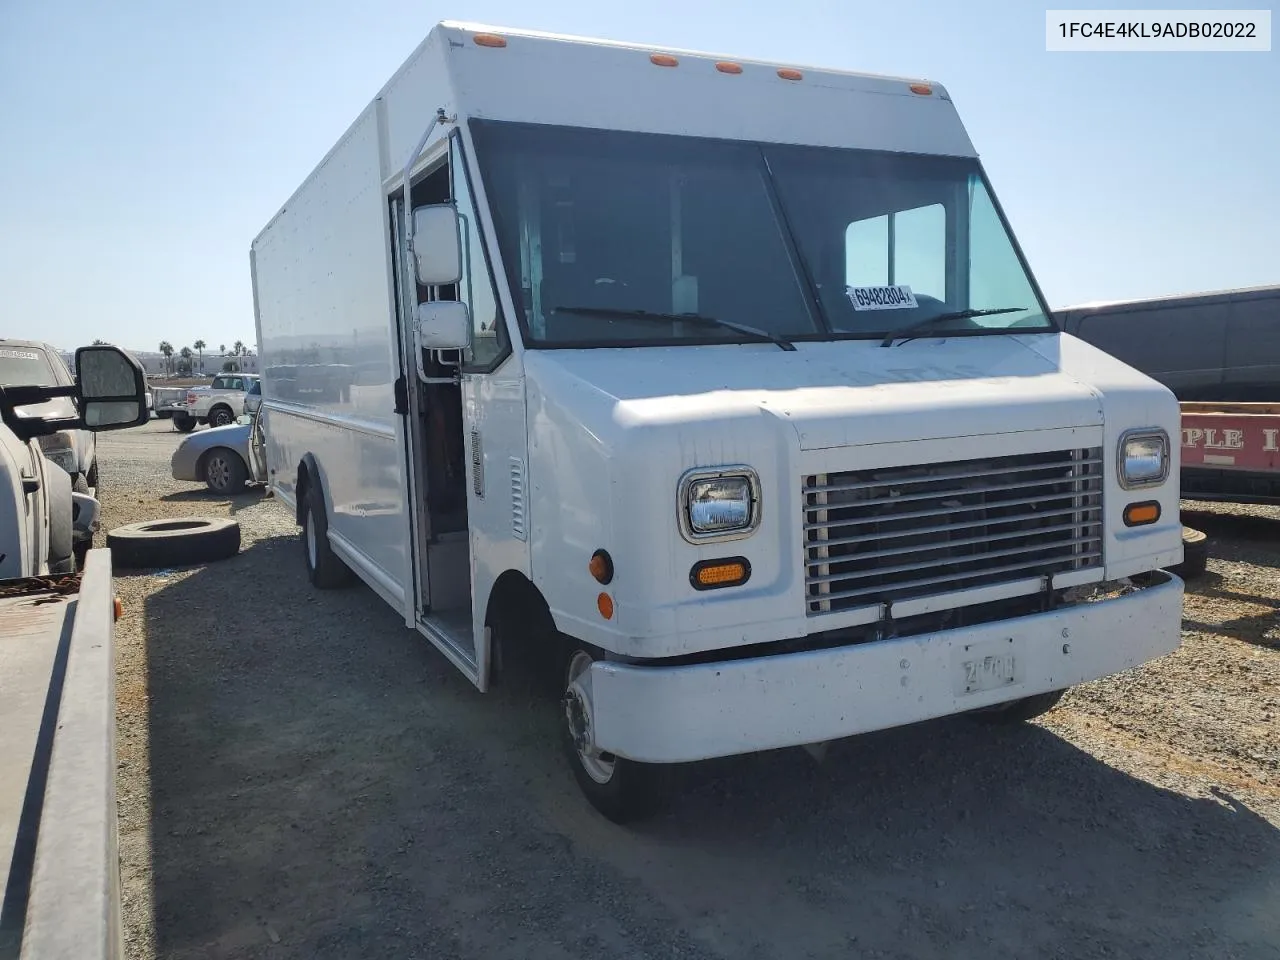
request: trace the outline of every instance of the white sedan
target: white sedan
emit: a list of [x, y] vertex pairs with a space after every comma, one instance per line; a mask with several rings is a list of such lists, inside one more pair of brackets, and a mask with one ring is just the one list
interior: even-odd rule
[[203, 482], [216, 494], [227, 496], [242, 493], [249, 483], [260, 483], [266, 481], [261, 452], [263, 445], [261, 419], [260, 415], [242, 417], [235, 423], [190, 434], [183, 439], [171, 458], [171, 474], [177, 480]]

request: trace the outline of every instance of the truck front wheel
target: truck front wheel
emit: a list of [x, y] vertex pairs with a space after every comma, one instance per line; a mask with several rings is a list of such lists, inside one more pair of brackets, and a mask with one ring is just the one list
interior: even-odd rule
[[186, 433], [191, 432], [196, 427], [196, 420], [190, 416], [182, 415], [174, 415], [173, 420], [174, 426], [178, 431]]
[[594, 658], [582, 646], [573, 646], [569, 655], [565, 676], [565, 690], [562, 700], [563, 713], [562, 740], [577, 783], [594, 808], [612, 822], [622, 824], [649, 816], [660, 807], [665, 797], [667, 783], [664, 768], [619, 757], [594, 747], [588, 686], [582, 684]]

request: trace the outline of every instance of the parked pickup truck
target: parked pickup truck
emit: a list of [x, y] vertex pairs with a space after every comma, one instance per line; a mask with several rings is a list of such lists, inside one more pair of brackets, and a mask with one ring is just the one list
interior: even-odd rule
[[181, 412], [185, 407], [188, 388], [184, 386], [154, 386], [152, 390], [152, 410], [157, 418], [165, 419], [172, 418], [177, 412]]
[[215, 427], [230, 425], [245, 413], [246, 396], [260, 380], [256, 374], [227, 373], [216, 376], [208, 387], [189, 388], [186, 392], [185, 403], [173, 411], [174, 426], [181, 432], [190, 432], [198, 424], [208, 424]]
[[[75, 381], [60, 352], [47, 343], [28, 340], [0, 339], [0, 387], [20, 387], [25, 386], [47, 388], [71, 386]], [[68, 428], [38, 436], [38, 440], [45, 458], [55, 463], [70, 475], [75, 491], [95, 497], [98, 483], [95, 434], [89, 430]], [[69, 396], [57, 396], [27, 409], [27, 415], [74, 418], [77, 413]]]

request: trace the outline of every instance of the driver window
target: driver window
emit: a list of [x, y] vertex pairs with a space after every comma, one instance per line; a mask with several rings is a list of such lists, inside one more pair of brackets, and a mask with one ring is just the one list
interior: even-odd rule
[[468, 306], [472, 324], [472, 348], [468, 366], [488, 367], [501, 355], [505, 348], [505, 332], [495, 288], [491, 279], [480, 226], [458, 138], [452, 140], [450, 159], [452, 193], [461, 222], [463, 250], [463, 277], [457, 297]]

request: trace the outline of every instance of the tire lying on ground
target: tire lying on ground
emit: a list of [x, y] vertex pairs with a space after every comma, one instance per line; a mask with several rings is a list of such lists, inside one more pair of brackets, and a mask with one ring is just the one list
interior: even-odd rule
[[165, 567], [195, 565], [228, 558], [238, 554], [241, 542], [240, 526], [235, 520], [223, 518], [194, 518], [152, 520], [122, 526], [109, 531], [106, 544], [111, 550], [113, 565], [124, 568]]
[[1184, 559], [1182, 563], [1171, 568], [1171, 572], [1185, 579], [1203, 575], [1206, 571], [1209, 552], [1209, 542], [1207, 534], [1184, 525], [1182, 537], [1184, 552]]

